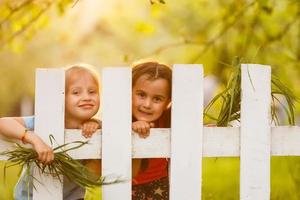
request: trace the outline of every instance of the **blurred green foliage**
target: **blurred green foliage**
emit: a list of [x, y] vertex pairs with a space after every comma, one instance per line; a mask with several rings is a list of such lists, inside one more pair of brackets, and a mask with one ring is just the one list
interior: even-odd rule
[[[33, 97], [34, 71], [36, 67], [57, 67], [76, 62], [86, 62], [99, 66], [113, 66], [128, 65], [139, 59], [155, 59], [168, 63], [200, 63], [204, 64], [206, 74], [214, 74], [225, 87], [231, 69], [229, 65], [236, 56], [244, 58], [245, 62], [272, 65], [273, 74], [278, 76], [282, 82], [298, 96], [300, 95], [299, 79], [300, 73], [300, 2], [296, 0], [284, 0], [280, 1], [262, 0], [253, 1], [247, 0], [226, 0], [209, 1], [205, 0], [195, 1], [186, 0], [178, 2], [147, 1], [131, 0], [125, 1], [113, 0], [109, 2], [101, 1], [91, 9], [86, 9], [83, 1], [63, 0], [59, 1], [43, 0], [35, 1], [31, 0], [13, 1], [5, 0], [0, 5], [0, 39], [1, 47], [0, 58], [1, 62], [0, 71], [1, 75], [0, 82], [0, 116], [6, 115], [17, 114], [18, 106], [21, 97], [25, 95]], [[299, 115], [300, 106], [296, 103], [296, 114]], [[29, 84], [20, 86], [20, 82]]]
[[[88, 1], [56, 0], [5, 0], [0, 2], [0, 116], [19, 115], [19, 103], [23, 96], [34, 97], [34, 75], [36, 67], [59, 67], [76, 62], [86, 62], [99, 67], [129, 65], [134, 61], [141, 59], [154, 59], [171, 64], [176, 63], [203, 63], [206, 75], [215, 75], [221, 83], [218, 91], [222, 91], [225, 87], [232, 69], [230, 65], [235, 57], [244, 58], [244, 62], [271, 65], [273, 74], [299, 97], [300, 93], [300, 30], [300, 0], [197, 0], [167, 1], [151, 0], [147, 1], [135, 0], [126, 0], [94, 1], [92, 6], [86, 6]], [[239, 158], [210, 158], [203, 161], [203, 199], [238, 199], [239, 185]], [[300, 199], [298, 188], [300, 181], [299, 166], [299, 157], [274, 157], [271, 162], [272, 166], [271, 175], [271, 199]], [[296, 103], [296, 115], [299, 121], [300, 105]]]

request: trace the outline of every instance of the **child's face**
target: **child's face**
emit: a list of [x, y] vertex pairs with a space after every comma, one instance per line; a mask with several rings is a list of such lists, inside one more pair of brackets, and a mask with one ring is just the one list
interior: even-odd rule
[[133, 88], [132, 93], [132, 113], [136, 120], [140, 121], [153, 122], [159, 119], [164, 111], [167, 107], [170, 102], [170, 86], [167, 80], [163, 79], [147, 80], [147, 75], [144, 75], [138, 78]]
[[93, 117], [98, 111], [100, 102], [98, 85], [96, 81], [90, 73], [83, 71], [76, 72], [71, 72], [67, 78], [66, 84], [65, 105], [65, 110], [66, 120], [71, 120], [80, 122], [81, 121], [85, 121]]

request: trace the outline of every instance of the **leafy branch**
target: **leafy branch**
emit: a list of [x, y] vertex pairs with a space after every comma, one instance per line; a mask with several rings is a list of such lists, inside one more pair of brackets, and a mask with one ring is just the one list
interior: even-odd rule
[[[87, 144], [88, 142], [77, 141], [60, 145], [53, 149], [54, 153], [54, 159], [50, 164], [46, 164], [39, 162], [37, 152], [31, 148], [24, 147], [19, 144], [15, 143], [15, 149], [11, 151], [7, 151], [0, 153], [0, 155], [7, 156], [9, 162], [5, 165], [4, 170], [4, 178], [5, 176], [7, 168], [12, 166], [19, 165], [23, 167], [27, 167], [28, 173], [25, 174], [30, 177], [29, 171], [30, 167], [34, 164], [38, 169], [41, 175], [42, 174], [50, 175], [54, 178], [58, 179], [61, 183], [63, 182], [62, 177], [63, 176], [67, 177], [70, 181], [72, 181], [81, 187], [92, 187], [101, 185], [106, 184], [110, 184], [122, 181], [117, 179], [107, 182], [104, 177], [99, 179], [87, 168], [77, 160], [75, 160], [66, 153], [72, 150], [77, 149]], [[52, 139], [54, 139], [52, 135], [50, 135], [50, 140], [52, 145]], [[31, 177], [34, 179], [36, 177]]]
[[51, 4], [50, 2], [46, 7], [39, 11], [27, 24], [23, 25], [21, 29], [15, 32], [11, 35], [5, 40], [0, 43], [0, 48], [4, 48], [2, 47], [6, 45], [6, 44], [10, 42], [23, 33], [31, 27], [45, 12], [50, 8]]
[[[241, 93], [241, 70], [240, 66], [241, 62], [241, 58], [235, 58], [232, 64], [233, 70], [230, 77], [227, 85], [225, 89], [214, 97], [204, 109], [204, 116], [214, 121], [217, 126], [228, 126], [231, 122], [236, 120], [239, 121], [240, 119]], [[288, 87], [283, 84], [276, 75], [272, 75], [271, 82], [272, 89], [271, 90], [271, 100], [272, 98], [271, 111], [272, 120], [276, 125], [280, 124], [276, 107], [277, 103], [283, 108], [284, 112], [287, 117], [289, 125], [295, 125], [294, 108], [295, 110], [295, 102], [299, 100]], [[219, 113], [217, 117], [214, 117], [210, 112], [212, 107], [216, 105], [218, 101], [221, 101], [221, 108]], [[278, 95], [283, 96], [287, 104], [286, 106], [278, 97]]]

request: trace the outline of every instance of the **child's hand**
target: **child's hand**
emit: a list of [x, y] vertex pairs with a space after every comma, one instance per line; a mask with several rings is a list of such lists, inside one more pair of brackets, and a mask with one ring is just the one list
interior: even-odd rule
[[27, 137], [27, 142], [31, 144], [32, 144], [34, 150], [37, 152], [38, 156], [38, 160], [43, 163], [46, 164], [47, 164], [51, 163], [54, 159], [54, 155], [53, 150], [50, 146], [45, 143], [44, 142], [37, 134], [31, 133], [29, 132], [28, 136]]
[[132, 123], [132, 130], [136, 132], [141, 138], [145, 138], [149, 136], [150, 132], [150, 128], [154, 128], [154, 123], [151, 123], [143, 121], [136, 121]]
[[82, 135], [86, 138], [90, 138], [97, 130], [97, 129], [101, 128], [102, 124], [103, 123], [99, 120], [95, 119], [91, 119], [83, 123], [82, 128], [81, 126], [82, 131]]

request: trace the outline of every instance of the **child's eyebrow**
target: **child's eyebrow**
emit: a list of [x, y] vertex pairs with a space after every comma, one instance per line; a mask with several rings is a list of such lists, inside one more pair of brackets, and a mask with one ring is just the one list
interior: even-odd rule
[[145, 91], [141, 89], [137, 89], [139, 90], [136, 90], [136, 92], [144, 92], [145, 94]]
[[163, 95], [154, 95], [154, 97], [157, 97], [163, 99], [167, 98]]
[[70, 87], [67, 89], [72, 90], [81, 89], [81, 87], [76, 86], [74, 87]]

